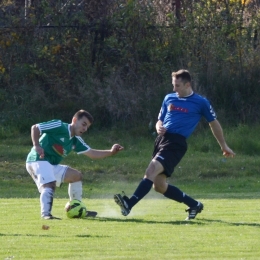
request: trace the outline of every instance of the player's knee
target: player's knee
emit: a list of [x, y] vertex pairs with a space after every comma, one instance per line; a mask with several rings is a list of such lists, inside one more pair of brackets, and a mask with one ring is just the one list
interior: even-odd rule
[[77, 172], [77, 174], [75, 174], [74, 178], [74, 182], [81, 181], [83, 180], [83, 174], [81, 172]]
[[160, 185], [154, 183], [153, 185], [153, 189], [157, 192], [160, 193], [164, 193], [164, 187], [163, 187]]
[[151, 180], [153, 180], [155, 176], [154, 177], [154, 173], [153, 169], [152, 169], [148, 167], [145, 172], [145, 177]]
[[47, 183], [43, 185], [44, 188], [48, 188], [46, 187], [53, 189], [51, 190], [55, 190], [56, 186], [56, 182], [55, 181], [53, 182]]
[[80, 181], [84, 180], [83, 179], [83, 174], [80, 172], [76, 170], [72, 170], [74, 171], [67, 171], [64, 177], [64, 180], [63, 181], [67, 183], [72, 183]]

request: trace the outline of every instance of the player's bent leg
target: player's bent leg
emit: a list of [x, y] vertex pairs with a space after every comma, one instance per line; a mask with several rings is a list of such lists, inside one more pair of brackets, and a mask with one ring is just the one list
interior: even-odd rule
[[160, 162], [156, 161], [157, 160], [152, 160], [146, 170], [145, 175], [142, 181], [140, 182], [133, 195], [129, 198], [123, 194], [116, 194], [114, 195], [114, 199], [116, 203], [121, 209], [121, 211], [122, 215], [127, 216], [130, 212], [133, 207], [145, 196], [148, 194], [151, 189], [152, 188], [155, 177], [163, 171], [163, 167]]
[[64, 177], [63, 181], [67, 183], [71, 183], [81, 181], [83, 180], [83, 176], [81, 172], [77, 170], [70, 167], [67, 167], [67, 169], [64, 175]]
[[168, 183], [166, 182], [167, 178], [166, 175], [162, 174], [160, 174], [156, 176], [154, 180], [153, 187], [156, 192], [163, 194], [165, 193], [168, 187]]
[[[83, 176], [81, 172], [75, 169], [68, 167], [64, 175], [64, 177], [63, 181], [67, 183], [69, 183], [68, 188], [68, 192], [70, 200], [74, 200], [75, 199], [81, 201], [82, 201], [82, 182]], [[86, 217], [96, 217], [98, 213], [95, 211], [86, 211]]]
[[129, 206], [130, 209], [135, 205], [144, 197], [149, 193], [154, 183], [154, 181], [158, 176], [162, 172], [164, 171], [163, 165], [158, 161], [154, 159], [152, 159], [147, 168], [143, 179], [139, 184], [131, 198], [127, 202]]
[[66, 172], [64, 176], [64, 182], [69, 183], [68, 189], [68, 193], [70, 198], [70, 200], [76, 199], [80, 201], [82, 200], [82, 181], [83, 177], [81, 172], [72, 168], [68, 167]]
[[154, 180], [158, 175], [164, 171], [164, 168], [162, 164], [158, 161], [154, 159], [153, 159], [148, 166], [145, 172], [145, 174], [144, 178], [146, 178], [152, 181], [153, 183], [154, 181]]

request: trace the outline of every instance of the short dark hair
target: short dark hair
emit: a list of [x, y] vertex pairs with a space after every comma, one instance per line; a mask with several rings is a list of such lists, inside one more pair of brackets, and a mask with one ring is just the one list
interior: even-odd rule
[[79, 110], [78, 113], [77, 111], [73, 117], [77, 118], [79, 121], [82, 117], [86, 117], [92, 125], [93, 122], [94, 120], [93, 116], [87, 111], [85, 110]]
[[191, 76], [188, 70], [180, 69], [182, 70], [180, 70], [176, 72], [172, 72], [172, 77], [175, 77], [177, 79], [181, 78], [181, 80], [185, 83], [190, 82], [192, 81]]

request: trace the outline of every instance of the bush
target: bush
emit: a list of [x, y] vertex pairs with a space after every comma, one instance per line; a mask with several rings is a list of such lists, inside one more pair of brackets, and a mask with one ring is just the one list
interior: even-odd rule
[[225, 114], [226, 122], [233, 124], [245, 124], [254, 122], [259, 119], [260, 89], [256, 87], [260, 79], [258, 71], [260, 58], [258, 34], [259, 28], [259, 11], [252, 3], [248, 4], [240, 1], [234, 1], [229, 3], [206, 0], [198, 2], [183, 1], [178, 20], [169, 5], [163, 5], [158, 1], [149, 4], [142, 1], [85, 1], [79, 2], [75, 0], [63, 6], [62, 1], [34, 1], [34, 5], [26, 10], [13, 4], [2, 4], [1, 14], [0, 67], [0, 95], [1, 107], [0, 118], [1, 122], [15, 125], [22, 131], [35, 121], [48, 119], [54, 117], [69, 120], [72, 114], [79, 109], [84, 108], [90, 111], [95, 117], [96, 124], [101, 127], [109, 127], [121, 122], [128, 127], [156, 120], [163, 97], [172, 90], [170, 72], [183, 68], [189, 69], [193, 76], [193, 83], [196, 90], [209, 98], [218, 113]]

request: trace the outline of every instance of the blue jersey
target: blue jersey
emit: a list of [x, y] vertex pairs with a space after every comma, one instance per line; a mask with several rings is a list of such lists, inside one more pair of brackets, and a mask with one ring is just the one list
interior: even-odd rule
[[161, 120], [168, 133], [176, 133], [188, 138], [192, 133], [194, 131], [202, 116], [209, 122], [216, 120], [216, 115], [209, 101], [205, 98], [197, 94], [193, 93], [189, 96], [180, 98], [177, 93], [172, 93], [167, 95], [164, 99], [158, 118], [158, 120]]

